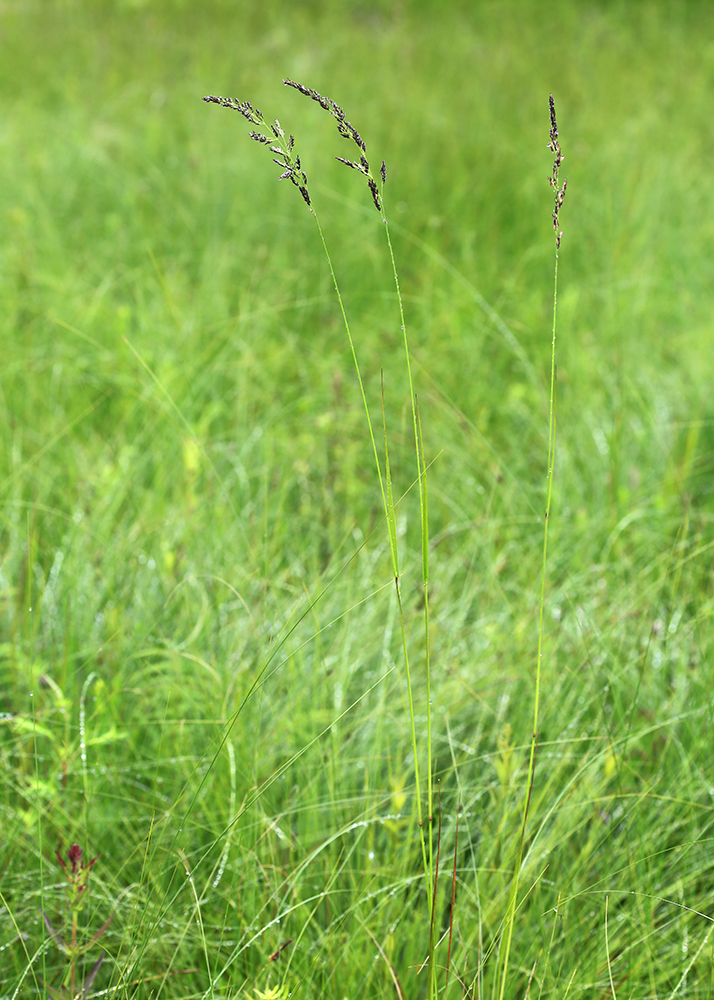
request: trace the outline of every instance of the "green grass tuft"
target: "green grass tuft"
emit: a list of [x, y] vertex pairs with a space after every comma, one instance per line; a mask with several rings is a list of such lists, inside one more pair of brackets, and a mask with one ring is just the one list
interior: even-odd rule
[[[64, 941], [72, 930], [61, 857], [75, 844], [96, 861], [76, 927], [81, 942], [112, 921], [76, 964], [75, 984], [87, 982], [102, 948], [107, 953], [87, 993], [131, 998], [404, 997], [507, 997], [702, 997], [711, 994], [711, 702], [714, 421], [708, 360], [712, 352], [711, 70], [706, 7], [695, 4], [458, 4], [230, 4], [147, 4], [4, 5], [0, 150], [0, 816], [0, 997], [40, 996], [64, 983], [69, 965], [39, 912]], [[354, 337], [370, 420], [387, 430], [404, 629], [412, 667], [413, 733], [389, 537], [349, 344], [304, 196], [287, 192], [240, 118], [199, 103], [203, 93], [235, 93], [290, 120]], [[558, 292], [556, 475], [547, 501], [552, 252], [544, 96], [555, 91], [569, 183]], [[332, 159], [354, 149], [320, 108], [285, 90], [280, 78], [302, 80], [342, 101], [369, 147], [371, 177], [386, 200], [395, 273], [369, 181]], [[537, 753], [505, 981], [498, 966], [528, 792], [545, 510], [550, 509]], [[431, 928], [414, 782], [414, 742], [440, 805], [431, 987], [425, 969]], [[428, 531], [421, 521], [418, 472], [428, 471]], [[375, 163], [390, 167], [384, 191]]]

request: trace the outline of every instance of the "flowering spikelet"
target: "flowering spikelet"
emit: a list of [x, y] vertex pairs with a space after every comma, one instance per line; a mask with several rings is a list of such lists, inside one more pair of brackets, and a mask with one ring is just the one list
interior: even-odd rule
[[[371, 172], [369, 163], [366, 156], [366, 143], [356, 129], [346, 118], [344, 110], [331, 99], [320, 94], [315, 90], [290, 79], [284, 79], [283, 83], [310, 98], [331, 114], [336, 120], [339, 134], [352, 140], [360, 150], [359, 159], [352, 160], [341, 157], [335, 157], [338, 161], [360, 172], [365, 175], [376, 209], [381, 212], [382, 208], [377, 182]], [[380, 170], [383, 185], [386, 181], [386, 165], [383, 160]]]
[[557, 122], [553, 94], [549, 98], [550, 118], [551, 126], [550, 126], [548, 147], [555, 155], [551, 176], [548, 178], [550, 185], [555, 190], [555, 198], [553, 214], [553, 225], [556, 235], [556, 249], [560, 248], [562, 233], [559, 228], [559, 212], [564, 200], [567, 184], [567, 177], [563, 182], [562, 187], [559, 186], [559, 169], [564, 159], [559, 143]]
[[249, 135], [253, 140], [268, 146], [270, 151], [275, 155], [273, 160], [283, 171], [278, 180], [288, 179], [296, 186], [307, 205], [311, 206], [307, 177], [301, 166], [300, 157], [294, 153], [295, 139], [291, 134], [288, 137], [277, 119], [272, 123], [267, 122], [259, 109], [253, 107], [250, 103], [236, 99], [209, 95], [203, 98], [204, 101], [237, 111], [252, 124], [269, 131], [272, 135], [267, 135], [263, 132], [250, 131]]

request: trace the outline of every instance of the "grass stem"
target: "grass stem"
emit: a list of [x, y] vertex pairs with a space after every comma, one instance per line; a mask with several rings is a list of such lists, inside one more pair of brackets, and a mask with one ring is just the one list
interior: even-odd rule
[[548, 538], [552, 492], [556, 431], [556, 396], [557, 376], [556, 361], [557, 294], [559, 250], [562, 234], [559, 229], [559, 210], [563, 203], [567, 182], [558, 188], [558, 171], [563, 158], [559, 143], [553, 95], [549, 98], [551, 126], [549, 148], [556, 154], [550, 183], [555, 192], [555, 205], [553, 215], [553, 224], [556, 235], [550, 377], [549, 420], [546, 496], [544, 521], [540, 592], [533, 720], [526, 790], [520, 834], [504, 926], [505, 945], [502, 949], [499, 1000], [503, 1000], [508, 976], [509, 958], [516, 912], [519, 882], [524, 850], [525, 835], [536, 769], [543, 649], [543, 631], [547, 562]]

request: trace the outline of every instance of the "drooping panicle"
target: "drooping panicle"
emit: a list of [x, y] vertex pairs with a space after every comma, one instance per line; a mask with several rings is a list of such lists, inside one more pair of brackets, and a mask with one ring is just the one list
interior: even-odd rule
[[253, 107], [247, 102], [242, 102], [237, 99], [210, 95], [203, 98], [205, 102], [218, 104], [220, 106], [239, 111], [250, 123], [257, 125], [267, 125], [259, 109]]
[[261, 132], [251, 131], [249, 135], [251, 139], [269, 147], [270, 152], [274, 154], [274, 161], [283, 171], [278, 180], [288, 179], [296, 186], [307, 205], [311, 208], [307, 177], [301, 166], [300, 157], [294, 153], [295, 140], [292, 135], [287, 136], [278, 119], [268, 123], [258, 108], [253, 108], [250, 103], [236, 99], [216, 96], [205, 96], [203, 100], [229, 109], [236, 110], [252, 124], [259, 126], [272, 133], [272, 137]]
[[337, 104], [329, 98], [322, 95], [317, 91], [291, 79], [283, 79], [284, 85], [291, 87], [320, 104], [323, 109], [328, 111], [336, 119], [338, 130], [344, 137], [352, 139], [362, 151], [366, 152], [366, 145], [358, 132], [346, 118], [344, 110]]
[[[360, 150], [359, 160], [355, 161], [342, 157], [335, 157], [338, 161], [353, 169], [357, 170], [365, 175], [376, 209], [381, 212], [382, 207], [376, 180], [371, 172], [369, 163], [366, 156], [366, 143], [353, 125], [347, 120], [343, 108], [331, 99], [322, 95], [314, 89], [291, 79], [284, 79], [283, 83], [316, 102], [336, 119], [338, 131], [342, 136], [352, 140]], [[386, 166], [383, 160], [381, 170], [383, 184], [386, 179]]]
[[562, 233], [559, 227], [559, 212], [564, 200], [567, 184], [567, 178], [564, 179], [562, 187], [559, 183], [559, 170], [564, 158], [559, 142], [557, 122], [553, 94], [549, 98], [550, 124], [548, 148], [555, 154], [554, 162], [551, 175], [548, 180], [555, 193], [554, 207], [552, 216], [554, 230], [556, 234], [556, 249], [560, 248]]

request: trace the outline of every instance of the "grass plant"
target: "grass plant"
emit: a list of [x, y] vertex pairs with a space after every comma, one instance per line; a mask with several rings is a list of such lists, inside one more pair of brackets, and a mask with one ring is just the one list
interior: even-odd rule
[[[0, 998], [51, 995], [63, 986], [95, 996], [138, 998], [338, 997], [707, 997], [711, 992], [711, 657], [714, 425], [710, 393], [712, 213], [707, 11], [698, 4], [569, 4], [440, 5], [427, 2], [184, 6], [150, 3], [2, 7], [0, 222]], [[212, 91], [247, 95], [262, 107], [287, 107], [302, 160], [268, 127], [250, 126], [282, 144], [282, 167], [318, 208], [353, 341], [364, 395], [304, 194], [290, 198], [224, 116], [196, 100]], [[544, 94], [555, 90], [568, 159], [567, 243], [558, 289], [557, 474], [552, 480], [556, 377], [551, 341], [552, 241], [543, 194]], [[364, 166], [348, 119], [278, 88], [278, 73], [339, 97], [390, 173]], [[67, 921], [66, 851], [74, 844], [92, 859], [91, 894]], [[74, 977], [42, 914], [64, 943], [102, 940], [74, 957]], [[540, 691], [532, 670], [540, 634]]]
[[549, 182], [555, 194], [554, 206], [552, 218], [555, 235], [555, 256], [550, 378], [546, 494], [544, 519], [540, 598], [538, 618], [538, 635], [533, 704], [533, 723], [521, 827], [505, 921], [504, 940], [500, 946], [502, 953], [499, 1000], [505, 996], [508, 977], [510, 951], [515, 923], [524, 846], [529, 809], [534, 784], [538, 738], [543, 650], [548, 542], [548, 532], [551, 508], [555, 455], [556, 425], [556, 348], [558, 265], [562, 234], [559, 214], [566, 194], [567, 178], [560, 185], [559, 172], [564, 158], [560, 145], [554, 99], [552, 93], [549, 98], [550, 126], [548, 147], [555, 157]]
[[432, 739], [428, 576], [429, 539], [428, 532], [427, 473], [412, 377], [410, 356], [402, 297], [383, 201], [386, 181], [386, 162], [382, 160], [380, 171], [382, 192], [370, 168], [364, 139], [346, 117], [344, 110], [331, 99], [296, 81], [284, 79], [283, 84], [294, 89], [316, 102], [336, 119], [339, 134], [353, 142], [359, 151], [357, 160], [335, 157], [340, 162], [364, 175], [374, 204], [384, 225], [394, 280], [403, 340], [414, 436], [420, 504], [426, 702], [426, 818], [423, 810], [419, 759], [422, 753], [417, 743], [414, 701], [406, 623], [402, 598], [399, 550], [393, 485], [390, 467], [386, 412], [384, 400], [384, 377], [382, 372], [382, 410], [384, 450], [382, 459], [379, 454], [354, 342], [338, 282], [323, 231], [309, 194], [307, 177], [301, 166], [300, 157], [294, 152], [295, 140], [291, 134], [288, 139], [278, 120], [269, 125], [260, 112], [245, 101], [212, 96], [204, 97], [205, 101], [238, 111], [251, 123], [271, 132], [271, 136], [252, 131], [249, 137], [267, 146], [277, 158], [273, 161], [285, 169], [278, 180], [289, 179], [296, 186], [315, 219], [342, 316], [363, 404], [377, 475], [388, 536], [400, 631], [410, 724], [414, 766], [416, 811], [425, 880], [429, 926], [428, 961], [428, 996], [437, 996], [435, 956], [435, 898], [438, 875], [438, 854], [435, 868], [432, 824], [433, 820]]

